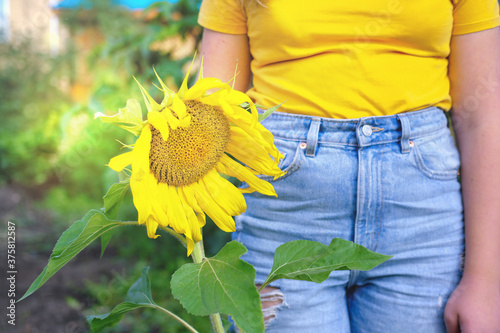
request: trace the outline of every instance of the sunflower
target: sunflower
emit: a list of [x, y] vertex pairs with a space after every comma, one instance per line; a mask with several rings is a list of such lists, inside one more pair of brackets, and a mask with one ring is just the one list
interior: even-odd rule
[[[177, 94], [168, 88], [156, 73], [161, 89], [165, 96], [159, 105], [137, 81], [148, 109], [147, 120], [143, 120], [140, 104], [137, 100], [128, 100], [127, 106], [114, 116], [107, 116], [101, 113], [95, 115], [105, 122], [109, 122], [128, 130], [138, 136], [132, 150], [111, 159], [108, 166], [117, 172], [132, 164], [130, 183], [134, 204], [138, 212], [138, 224], [145, 224], [149, 238], [159, 237], [156, 233], [158, 226], [170, 227], [186, 237], [188, 256], [193, 250], [194, 244], [202, 239], [201, 229], [206, 223], [207, 214], [221, 230], [228, 232], [235, 231], [234, 216], [246, 211], [246, 204], [242, 193], [256, 191], [266, 195], [276, 195], [272, 185], [256, 175], [260, 174], [277, 177], [283, 173], [278, 166], [279, 159], [283, 157], [274, 145], [274, 136], [259, 123], [257, 109], [247, 95], [235, 90], [228, 84], [214, 78], [203, 78], [201, 69], [199, 78], [191, 88], [187, 88], [188, 72]], [[234, 177], [249, 184], [245, 189], [238, 189], [222, 175]], [[250, 111], [242, 107], [243, 103], [249, 107]]]

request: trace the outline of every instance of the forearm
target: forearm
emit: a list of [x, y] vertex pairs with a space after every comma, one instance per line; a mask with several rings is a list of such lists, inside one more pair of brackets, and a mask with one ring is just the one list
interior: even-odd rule
[[[462, 188], [464, 203], [466, 248], [464, 278], [468, 279], [472, 278], [484, 280], [489, 283], [497, 284], [500, 288], [500, 151], [497, 137], [500, 132], [500, 104], [491, 103], [490, 110], [479, 110], [475, 112], [483, 112], [481, 124], [475, 123], [473, 119], [466, 120], [456, 127], [456, 133], [462, 161], [461, 172]], [[457, 116], [466, 110], [457, 110]]]
[[452, 41], [452, 55], [450, 61], [451, 94], [453, 101], [453, 121], [462, 161], [461, 172], [465, 219], [466, 253], [464, 277], [468, 279], [472, 277], [486, 279], [500, 286], [500, 149], [498, 137], [500, 130], [500, 48], [499, 42], [500, 30], [497, 28], [470, 35], [459, 36]]
[[220, 33], [208, 29], [204, 29], [201, 51], [204, 63], [203, 70], [204, 77], [215, 77], [234, 86], [235, 90], [245, 92], [249, 89], [252, 74], [250, 68], [251, 55], [250, 54], [248, 37], [245, 35], [236, 35]]

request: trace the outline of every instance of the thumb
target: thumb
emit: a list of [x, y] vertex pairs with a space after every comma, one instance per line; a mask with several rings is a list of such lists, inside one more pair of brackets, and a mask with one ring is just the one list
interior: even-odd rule
[[445, 309], [444, 319], [447, 333], [460, 333], [459, 317], [457, 312], [454, 309], [447, 306]]

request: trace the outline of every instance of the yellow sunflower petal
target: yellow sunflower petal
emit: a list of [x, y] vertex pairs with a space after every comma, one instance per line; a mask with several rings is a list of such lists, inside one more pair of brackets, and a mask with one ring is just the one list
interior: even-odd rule
[[132, 163], [134, 156], [134, 152], [132, 151], [113, 157], [109, 162], [108, 166], [115, 171], [119, 172], [123, 170], [124, 168]]
[[223, 109], [230, 122], [237, 125], [241, 127], [245, 126], [247, 128], [253, 128], [258, 124], [258, 116], [255, 116], [244, 109], [238, 106], [230, 104], [222, 97], [219, 102], [220, 105]]
[[225, 212], [220, 207], [213, 199], [207, 191], [204, 186], [198, 183], [194, 183], [190, 185], [193, 190], [198, 203], [203, 210], [214, 222], [221, 230], [228, 232], [232, 232], [236, 230], [234, 221], [232, 217]]
[[180, 233], [185, 234], [189, 231], [190, 232], [189, 225], [180, 199], [175, 186], [171, 186], [160, 182], [160, 186], [165, 189], [165, 195], [164, 200], [166, 200], [166, 212], [168, 219], [168, 223], [176, 232]]
[[188, 99], [184, 98], [185, 93], [188, 91], [187, 83], [189, 76], [191, 70], [194, 63], [195, 57], [193, 57], [193, 59], [184, 78], [180, 88], [178, 92], [179, 97], [183, 100], [187, 100]]
[[275, 175], [282, 172], [277, 166], [277, 165], [262, 146], [256, 144], [252, 144], [252, 140], [240, 129], [236, 127], [231, 127], [231, 136], [230, 141], [227, 146], [226, 151], [240, 161], [259, 173], [267, 175]]
[[204, 226], [205, 226], [206, 222], [205, 214], [201, 208], [199, 206], [195, 197], [194, 192], [190, 186], [185, 186], [183, 187], [179, 187], [178, 190], [181, 194], [184, 201], [188, 203], [190, 207], [194, 209], [194, 210], [197, 214], [197, 217], [200, 228]]
[[[231, 106], [231, 110], [227, 107], [223, 107], [227, 117], [230, 122], [239, 126], [243, 128], [253, 128], [258, 122], [258, 118], [254, 117], [251, 113], [242, 108], [234, 106]], [[221, 104], [225, 103], [225, 105], [230, 106], [227, 102], [222, 101], [218, 103]]]
[[173, 111], [175, 112], [175, 114], [180, 118], [178, 119], [182, 119], [185, 117], [189, 116], [189, 115], [186, 110], [186, 106], [182, 100], [180, 99], [178, 95], [176, 95], [173, 97], [172, 104], [169, 108]]
[[258, 118], [258, 113], [256, 108], [253, 102], [245, 93], [235, 90], [230, 90], [227, 96], [226, 97], [226, 101], [231, 104], [234, 105], [240, 105], [246, 102], [249, 104], [251, 112], [253, 116]]
[[166, 121], [170, 127], [170, 128], [175, 130], [179, 127], [185, 127], [189, 126], [191, 118], [190, 114], [186, 114], [183, 118], [177, 118], [177, 117], [173, 115], [172, 111], [169, 107], [165, 107], [162, 111], [161, 113], [166, 119]]
[[205, 104], [211, 105], [220, 106], [220, 101], [225, 99], [224, 98], [228, 93], [227, 89], [230, 85], [225, 85], [222, 87], [227, 88], [225, 89], [219, 89], [215, 90], [203, 95], [197, 99], [201, 102]]
[[163, 140], [167, 140], [169, 136], [169, 128], [167, 120], [163, 113], [161, 113], [156, 111], [152, 111], [148, 113], [148, 120], [150, 124], [160, 131], [161, 137], [162, 135]]
[[203, 68], [204, 56], [201, 57], [201, 62], [199, 72], [198, 80], [204, 79], [203, 78]]
[[161, 110], [161, 106], [153, 99], [144, 87], [140, 84], [138, 80], [134, 77], [134, 79], [139, 86], [140, 89], [144, 99], [146, 105], [149, 112], [154, 111], [159, 111]]
[[253, 127], [238, 124], [238, 127], [233, 127], [233, 129], [239, 133], [235, 133], [241, 136], [243, 141], [243, 137], [245, 137], [252, 140], [252, 142], [255, 141], [253, 145], [261, 146], [265, 149], [267, 153], [273, 157], [275, 164], [279, 164], [278, 163], [280, 159], [284, 158], [274, 144], [274, 137], [271, 132], [266, 129], [259, 123], [258, 123]]
[[241, 129], [243, 133], [255, 140], [257, 144], [263, 146], [269, 154], [275, 158], [279, 159], [280, 154], [278, 150], [274, 144], [274, 137], [271, 132], [266, 129], [263, 125], [258, 122], [254, 124], [252, 119], [248, 118], [249, 114], [248, 112], [241, 113], [239, 110], [234, 113], [239, 113], [239, 116], [235, 117], [234, 114], [226, 114], [229, 121]]
[[148, 218], [146, 222], [147, 232], [149, 238], [155, 239], [161, 235], [156, 235], [156, 232], [158, 227], [158, 223], [151, 217], [149, 218]]
[[201, 229], [199, 225], [197, 217], [193, 210], [186, 201], [185, 202], [181, 196], [181, 201], [189, 226], [187, 232], [185, 233], [186, 237], [187, 245], [187, 255], [190, 255], [194, 248], [194, 244], [202, 239]]
[[187, 255], [188, 256], [190, 256], [194, 249], [195, 242], [190, 238], [186, 238]]
[[200, 182], [204, 183], [206, 188], [216, 203], [229, 215], [233, 216], [238, 215], [246, 211], [246, 203], [243, 196], [233, 184], [221, 176], [213, 168]]
[[225, 115], [228, 116], [228, 119], [238, 119], [239, 117], [234, 111], [235, 107], [231, 105], [222, 97], [220, 97], [218, 102], [219, 106], [223, 109]]
[[130, 181], [134, 204], [139, 214], [139, 223], [144, 224], [151, 214], [155, 218], [158, 223], [164, 226], [168, 226], [168, 220], [167, 216], [163, 210], [161, 203], [163, 199], [163, 193], [161, 193], [156, 180], [152, 174], [148, 173], [144, 173], [140, 179], [137, 179], [133, 173]]
[[213, 89], [224, 89], [228, 90], [231, 87], [227, 84], [218, 79], [214, 78], [204, 78], [204, 79], [197, 81], [185, 94], [181, 99], [186, 100], [193, 100], [200, 99], [208, 90]]
[[100, 112], [95, 113], [94, 118], [100, 118], [103, 122], [107, 123], [111, 123], [117, 126], [129, 131], [135, 135], [139, 135], [142, 129], [147, 123], [143, 119], [141, 107], [140, 103], [134, 99], [129, 99], [125, 108], [121, 108], [117, 114], [110, 116], [108, 116]]
[[196, 242], [200, 241], [202, 239], [202, 235], [200, 225], [199, 227], [198, 219], [192, 208], [186, 203], [188, 202], [182, 202], [182, 200], [181, 200], [186, 217], [189, 224], [189, 229], [187, 229], [191, 231], [185, 234], [187, 235]]
[[[230, 158], [228, 155], [224, 155], [217, 166], [218, 171], [225, 174], [236, 178], [247, 183], [252, 191], [257, 191], [265, 195], [273, 196], [277, 196], [277, 195], [272, 184], [268, 182], [257, 177], [254, 173], [244, 166]], [[241, 193], [250, 193], [249, 191], [245, 191]]]
[[149, 156], [151, 140], [152, 137], [150, 127], [149, 125], [143, 128], [141, 134], [135, 143], [133, 151], [134, 153], [134, 159], [132, 162], [132, 170], [138, 170], [136, 171], [143, 170], [149, 170]]
[[161, 90], [164, 92], [164, 98], [161, 104], [162, 107], [169, 105], [170, 105], [172, 99], [175, 95], [175, 94], [172, 90], [167, 87], [154, 68], [153, 66], [153, 68], [154, 72], [162, 88]]
[[147, 220], [152, 214], [152, 208], [148, 201], [147, 189], [143, 181], [144, 176], [133, 173], [130, 180], [130, 184], [133, 196], [133, 202], [138, 212], [138, 224], [145, 224]]

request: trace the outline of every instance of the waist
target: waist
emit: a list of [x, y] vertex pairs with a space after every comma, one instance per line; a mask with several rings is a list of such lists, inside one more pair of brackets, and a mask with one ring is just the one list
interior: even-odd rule
[[360, 147], [399, 141], [404, 138], [411, 139], [427, 135], [447, 129], [447, 119], [443, 110], [437, 107], [429, 107], [416, 111], [406, 112], [394, 115], [365, 117], [354, 119], [335, 119], [279, 112], [275, 112], [263, 121], [262, 125], [272, 132], [276, 138], [288, 140], [305, 141], [312, 135], [316, 137], [318, 143], [350, 145]]

